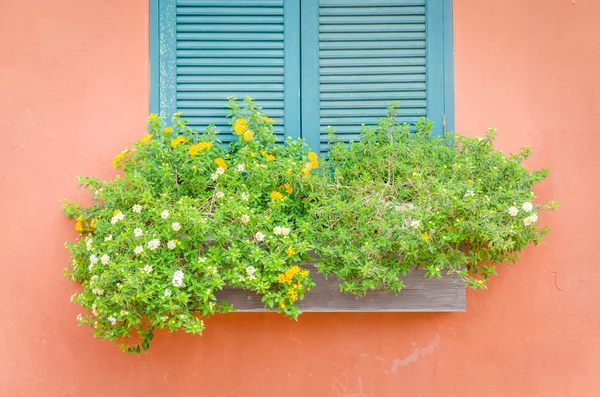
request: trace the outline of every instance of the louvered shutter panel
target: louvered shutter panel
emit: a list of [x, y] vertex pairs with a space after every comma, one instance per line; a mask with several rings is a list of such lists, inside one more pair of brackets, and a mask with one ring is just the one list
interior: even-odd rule
[[226, 98], [232, 95], [242, 100], [247, 94], [255, 99], [256, 103], [264, 108], [264, 112], [275, 120], [274, 129], [279, 138], [283, 138], [285, 118], [287, 135], [299, 136], [299, 22], [298, 17], [299, 5], [290, 0], [160, 0], [160, 86], [160, 110], [164, 114], [180, 110], [191, 126], [202, 131], [210, 124], [215, 124], [220, 132], [219, 137], [224, 143], [236, 138], [231, 134], [227, 117]]
[[[393, 100], [399, 103], [399, 122], [415, 123], [418, 118], [426, 116], [433, 120], [438, 135], [442, 130], [444, 108], [443, 43], [443, 0], [308, 0], [306, 9], [303, 1], [303, 38], [308, 40], [302, 46], [303, 68], [303, 85], [307, 80], [314, 80], [313, 88], [303, 87], [303, 136], [312, 147], [324, 153], [328, 150], [326, 131], [327, 126], [332, 126], [343, 141], [358, 140], [361, 124], [375, 124], [378, 118], [385, 116], [387, 107]], [[307, 89], [316, 89], [316, 95], [311, 96]], [[313, 114], [312, 118], [305, 113], [307, 109]], [[304, 31], [306, 25], [310, 30]]]

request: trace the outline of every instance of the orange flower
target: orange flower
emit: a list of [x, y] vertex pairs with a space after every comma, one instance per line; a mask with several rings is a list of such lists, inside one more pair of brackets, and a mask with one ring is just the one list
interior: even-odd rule
[[83, 228], [83, 223], [81, 221], [77, 221], [75, 225], [75, 230], [78, 232], [82, 232]]

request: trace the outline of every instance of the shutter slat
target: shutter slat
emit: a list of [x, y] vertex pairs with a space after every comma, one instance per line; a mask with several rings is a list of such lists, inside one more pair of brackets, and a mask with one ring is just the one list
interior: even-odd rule
[[426, 35], [425, 0], [321, 0], [319, 10], [319, 68], [320, 150], [324, 153], [330, 148], [326, 131], [328, 126], [333, 127], [339, 138], [346, 142], [359, 139], [362, 124], [372, 125], [376, 123], [378, 118], [385, 117], [388, 105], [393, 101], [398, 101], [398, 120], [402, 123], [413, 123], [426, 114], [427, 107], [426, 50]]
[[350, 7], [352, 8], [322, 5], [320, 12], [320, 17], [333, 16], [364, 16], [377, 15], [381, 16], [400, 15], [425, 15], [425, 5], [407, 6], [401, 5], [403, 6], [381, 7], [383, 6], [375, 7]]
[[224, 143], [237, 139], [231, 132], [225, 98], [232, 96], [242, 99], [248, 95], [254, 98], [259, 106], [263, 106], [264, 113], [275, 120], [274, 127], [276, 134], [283, 135], [284, 97], [284, 0], [179, 0], [177, 4], [176, 27], [177, 67], [176, 78], [177, 108], [188, 121], [191, 127], [202, 130], [213, 123], [220, 132], [218, 136]]

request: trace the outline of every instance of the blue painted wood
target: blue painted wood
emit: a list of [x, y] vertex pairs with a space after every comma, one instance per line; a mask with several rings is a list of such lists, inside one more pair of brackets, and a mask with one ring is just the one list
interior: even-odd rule
[[[404, 122], [416, 122], [418, 118], [426, 116], [428, 108], [428, 49], [426, 0], [320, 0], [319, 4], [318, 37], [319, 56], [318, 60], [319, 70], [318, 96], [319, 100], [319, 132], [317, 138], [322, 154], [329, 149], [326, 133], [327, 126], [332, 126], [340, 138], [346, 141], [358, 140], [362, 123], [375, 124], [378, 118], [385, 116], [388, 104], [393, 101], [399, 102], [399, 121]], [[314, 129], [305, 133], [317, 135]], [[302, 19], [303, 29], [306, 20]], [[306, 61], [303, 57], [303, 66]]]
[[237, 139], [231, 132], [226, 105], [229, 95], [242, 99], [247, 95], [255, 99], [256, 104], [263, 107], [263, 112], [274, 120], [274, 132], [283, 140], [285, 118], [288, 133], [299, 135], [300, 112], [299, 89], [299, 0], [178, 0], [176, 10], [176, 106], [192, 127], [202, 130], [214, 123], [220, 132], [219, 137], [224, 143]]
[[176, 62], [177, 58], [176, 49], [176, 0], [159, 0], [159, 59], [159, 106], [160, 114], [164, 116], [168, 124], [171, 120], [171, 115], [177, 111], [176, 100]]
[[455, 108], [454, 85], [454, 51], [453, 28], [453, 0], [444, 0], [444, 63], [445, 67], [444, 72], [444, 78], [445, 84], [444, 88], [445, 98], [445, 110], [446, 124], [445, 129], [448, 131], [453, 132], [455, 127]]
[[301, 8], [301, 23], [302, 29], [301, 52], [302, 66], [301, 73], [302, 89], [301, 108], [301, 119], [302, 137], [314, 152], [319, 153], [320, 149], [320, 121], [319, 117], [320, 111], [319, 84], [319, 0], [303, 0]]
[[435, 137], [443, 134], [443, 122], [445, 111], [445, 101], [444, 60], [445, 56], [444, 51], [444, 0], [427, 0], [426, 8], [427, 18], [426, 32], [427, 42], [427, 117], [434, 122], [433, 133]]
[[149, 75], [150, 85], [149, 89], [150, 97], [150, 113], [160, 113], [160, 107], [159, 102], [160, 94], [159, 90], [160, 82], [160, 74], [159, 70], [160, 66], [159, 45], [160, 17], [159, 0], [150, 0], [150, 4], [149, 33], [150, 37], [149, 44]]
[[[301, 80], [300, 57], [301, 28], [300, 25], [300, 0], [286, 0], [284, 6], [284, 112], [283, 117], [285, 125], [285, 136], [296, 139], [300, 137], [301, 131]], [[277, 111], [273, 108], [272, 112]]]

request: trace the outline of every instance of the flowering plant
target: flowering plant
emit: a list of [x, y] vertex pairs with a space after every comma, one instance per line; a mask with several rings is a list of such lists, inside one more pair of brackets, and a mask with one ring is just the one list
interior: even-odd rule
[[548, 169], [530, 172], [521, 163], [532, 153], [528, 147], [508, 157], [492, 148], [496, 130], [490, 129], [483, 138], [471, 138], [458, 135], [439, 137], [430, 137], [432, 122], [422, 119], [416, 125], [416, 131], [412, 133], [408, 125], [397, 123], [395, 104], [391, 104], [386, 117], [375, 127], [363, 127], [360, 141], [345, 145], [330, 131], [331, 146], [329, 162], [334, 171], [330, 178], [320, 180], [320, 184], [311, 197], [314, 202], [309, 212], [314, 226], [308, 239], [315, 242], [316, 250], [320, 257], [318, 267], [321, 272], [337, 275], [342, 291], [363, 294], [368, 290], [383, 288], [397, 292], [404, 286], [398, 275], [405, 275], [416, 267], [423, 267], [428, 277], [440, 277], [442, 273], [455, 274], [473, 288], [485, 288], [485, 282], [495, 271], [495, 263], [516, 261], [519, 252], [531, 243], [538, 244], [549, 229], [535, 226], [538, 219], [537, 210], [557, 208], [557, 203], [552, 201], [542, 205], [533, 205], [534, 193], [531, 186], [548, 176]]
[[121, 341], [135, 330], [142, 341], [131, 348], [123, 341], [122, 349], [136, 352], [147, 349], [155, 327], [201, 334], [204, 324], [200, 317], [232, 309], [226, 302], [217, 302], [213, 292], [227, 285], [260, 293], [266, 308], [274, 308], [295, 319], [300, 312], [295, 304], [314, 285], [307, 270], [299, 266], [308, 256], [310, 245], [304, 238], [304, 230], [309, 227], [303, 216], [307, 211], [306, 197], [313, 184], [312, 170], [318, 166], [317, 159], [300, 140], [287, 139], [283, 145], [276, 144], [271, 119], [261, 113], [248, 97], [245, 107], [232, 98], [229, 103], [233, 131], [239, 139], [227, 148], [220, 144], [215, 128], [210, 126], [203, 135], [188, 127], [178, 113], [172, 117], [173, 125], [165, 127], [161, 118], [153, 114], [148, 119], [148, 134], [116, 156], [113, 165], [124, 172], [111, 181], [80, 177], [81, 184], [93, 192], [93, 205], [85, 208], [64, 200], [63, 208], [66, 214], [76, 221], [75, 228], [81, 235], [75, 243], [68, 243], [72, 265], [65, 274], [83, 285], [83, 290], [72, 297], [90, 313], [80, 316], [80, 323], [92, 326], [95, 336]]
[[[296, 303], [314, 286], [308, 270], [301, 266], [309, 259], [309, 249], [318, 253], [317, 269], [339, 277], [341, 291], [362, 294], [376, 288], [398, 291], [403, 287], [400, 277], [418, 266], [426, 267], [428, 277], [439, 277], [443, 272], [454, 273], [465, 280], [470, 287], [481, 288], [499, 262], [516, 260], [516, 254], [531, 242], [538, 243], [548, 229], [536, 227], [537, 210], [555, 208], [554, 202], [539, 206], [533, 205], [532, 185], [547, 176], [547, 169], [530, 173], [521, 163], [530, 153], [529, 148], [507, 158], [491, 146], [495, 132], [491, 129], [482, 140], [457, 136], [454, 146], [448, 145], [448, 138], [430, 138], [431, 122], [420, 120], [413, 134], [408, 125], [398, 125], [394, 105], [376, 127], [364, 127], [360, 142], [345, 145], [330, 131], [332, 145], [328, 166], [300, 140], [287, 139], [281, 144], [276, 142], [271, 120], [248, 98], [242, 103], [231, 97], [229, 103], [232, 131], [239, 139], [227, 146], [220, 144], [215, 127], [210, 125], [204, 134], [190, 128], [179, 112], [172, 117], [172, 126], [166, 126], [162, 118], [153, 114], [148, 118], [148, 134], [117, 155], [112, 164], [123, 173], [110, 180], [82, 177], [79, 182], [91, 191], [93, 204], [85, 208], [65, 200], [62, 208], [80, 234], [75, 243], [65, 243], [71, 254], [71, 265], [64, 273], [84, 287], [71, 297], [87, 311], [79, 317], [79, 323], [91, 326], [96, 336], [119, 342], [125, 352], [139, 352], [148, 349], [155, 328], [163, 328], [201, 334], [205, 327], [201, 317], [234, 310], [228, 303], [217, 301], [214, 292], [226, 286], [257, 292], [265, 305], [295, 319], [300, 315]], [[128, 337], [136, 333], [141, 341], [132, 345]]]

